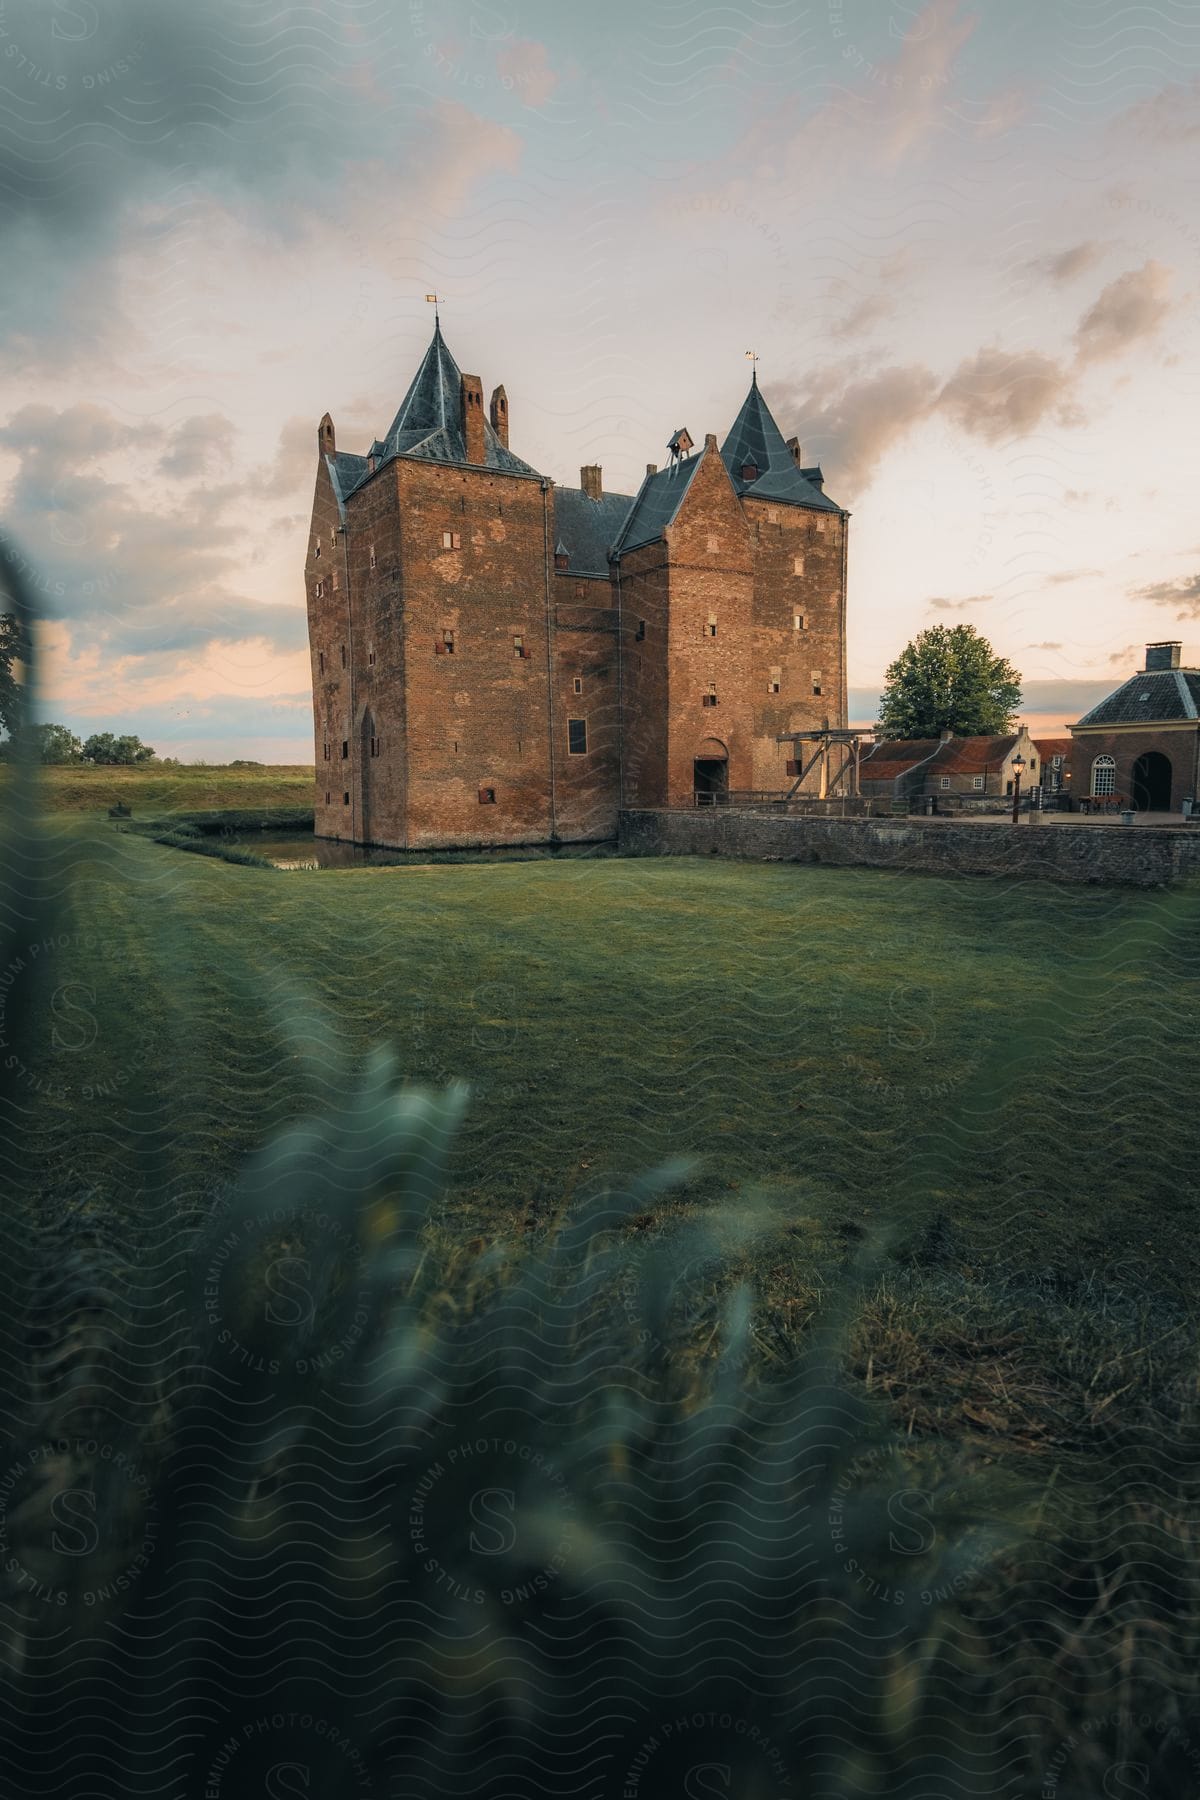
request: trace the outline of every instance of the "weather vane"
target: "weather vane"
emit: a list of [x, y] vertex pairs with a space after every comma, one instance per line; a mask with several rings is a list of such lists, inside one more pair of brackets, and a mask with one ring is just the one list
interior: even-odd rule
[[758, 353], [749, 348], [745, 353], [746, 359], [750, 360], [752, 364], [752, 380], [756, 382], [756, 364], [759, 359]]
[[426, 302], [434, 305], [435, 309], [435, 325], [440, 323], [439, 307], [441, 297], [434, 293], [426, 293], [425, 298]]

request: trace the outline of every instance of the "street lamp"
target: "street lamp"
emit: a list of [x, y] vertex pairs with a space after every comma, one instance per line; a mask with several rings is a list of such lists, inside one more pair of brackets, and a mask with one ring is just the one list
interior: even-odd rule
[[1014, 826], [1018, 824], [1019, 818], [1020, 785], [1021, 775], [1025, 767], [1025, 760], [1019, 753], [1013, 760], [1011, 765], [1014, 777], [1013, 792], [1013, 807], [1012, 822]]

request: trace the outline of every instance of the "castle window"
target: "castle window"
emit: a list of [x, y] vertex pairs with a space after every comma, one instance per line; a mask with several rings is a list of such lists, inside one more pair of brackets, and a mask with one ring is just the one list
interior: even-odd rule
[[494, 788], [490, 787], [481, 787], [478, 791], [478, 802], [481, 804], [495, 804], [496, 797]]
[[459, 533], [451, 531], [443, 531], [441, 535], [442, 548], [447, 549], [459, 549], [461, 546], [461, 538]]
[[1031, 776], [1036, 773], [1037, 767], [1037, 761], [1036, 757], [1031, 756], [1029, 760], [1029, 772]]
[[796, 554], [793, 560], [793, 572], [797, 575], [803, 575], [804, 571], [804, 556], [801, 554]]
[[324, 583], [321, 579], [315, 583], [314, 592], [314, 597], [318, 599], [322, 598], [324, 594]]
[[348, 740], [342, 740], [341, 755], [343, 760], [348, 758], [349, 750]]
[[644, 641], [646, 634], [646, 629], [645, 620], [639, 621], [634, 640], [639, 642]]
[[325, 804], [328, 806], [331, 802], [331, 793], [327, 790], [325, 800]]
[[741, 475], [743, 480], [749, 482], [753, 482], [757, 480], [759, 471], [757, 465], [752, 462], [747, 462], [742, 464]]
[[1110, 755], [1100, 755], [1094, 761], [1092, 767], [1092, 782], [1091, 791], [1093, 796], [1106, 796], [1115, 793], [1115, 759]]
[[705, 707], [715, 707], [718, 703], [715, 686], [710, 686], [708, 693], [702, 696], [702, 705]]
[[330, 746], [328, 742], [325, 742], [323, 748], [323, 760], [330, 760]]
[[940, 788], [944, 791], [949, 790], [951, 784], [948, 776], [943, 775], [940, 779]]
[[811, 676], [812, 682], [812, 689], [814, 696], [819, 696], [822, 691], [822, 677], [821, 673], [817, 671], [813, 671]]
[[568, 752], [572, 755], [582, 755], [587, 753], [587, 736], [586, 721], [582, 719], [568, 719]]
[[826, 522], [823, 517], [818, 517], [815, 522], [817, 531], [824, 534]]
[[781, 680], [781, 669], [778, 667], [771, 667], [769, 675], [768, 692], [772, 694], [777, 694], [780, 692]]
[[524, 658], [525, 654], [525, 648], [523, 642], [523, 636], [519, 634], [515, 634], [513, 638], [514, 655], [519, 658]]
[[339, 588], [339, 578], [338, 571], [335, 569], [332, 573], [332, 589], [335, 593]]
[[319, 535], [315, 542], [314, 551], [314, 557], [319, 558], [321, 554], [321, 541]]
[[369, 545], [369, 565], [372, 570], [377, 567], [377, 558], [374, 544]]
[[375, 735], [370, 738], [370, 754], [373, 758], [379, 755], [381, 747], [381, 739]]
[[717, 620], [715, 614], [711, 613], [708, 617], [706, 628], [706, 635], [711, 638], [715, 638], [717, 634]]
[[374, 666], [376, 661], [376, 654], [373, 650], [368, 653], [368, 666]]
[[714, 535], [709, 535], [707, 539], [707, 548], [709, 552], [717, 552], [719, 549], [719, 538]]
[[806, 629], [806, 615], [801, 612], [794, 612], [794, 630], [801, 631]]
[[778, 510], [775, 508], [768, 508], [766, 516], [767, 522], [774, 524], [778, 523]]
[[346, 647], [344, 644], [340, 647], [341, 663], [342, 668], [346, 668]]
[[453, 630], [447, 629], [442, 632], [441, 640], [435, 643], [435, 653], [440, 654], [453, 654], [455, 650], [455, 634]]
[[344, 791], [343, 798], [343, 806], [349, 806], [350, 802], [350, 796], [349, 791]]
[[318, 673], [323, 674], [325, 670], [325, 660], [323, 652], [318, 652]]
[[581, 695], [583, 691], [583, 685], [582, 678], [577, 676], [573, 682], [573, 690], [576, 695]]
[[973, 791], [982, 792], [985, 786], [985, 778], [980, 775], [973, 776]]

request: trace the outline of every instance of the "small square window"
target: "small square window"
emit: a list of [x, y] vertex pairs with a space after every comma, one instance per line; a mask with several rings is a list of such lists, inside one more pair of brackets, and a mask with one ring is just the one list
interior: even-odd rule
[[943, 775], [940, 779], [940, 788], [944, 791], [949, 790], [950, 786], [950, 777]]
[[781, 685], [781, 669], [777, 668], [772, 668], [769, 673], [768, 692], [772, 694], [779, 694]]
[[573, 682], [573, 690], [576, 695], [581, 695], [583, 691], [583, 685], [582, 678], [577, 676]]
[[702, 696], [702, 706], [707, 707], [715, 707], [718, 703], [715, 687], [710, 687], [709, 692]]
[[582, 755], [587, 753], [587, 734], [586, 721], [582, 719], [568, 719], [568, 752], [572, 755]]
[[343, 740], [341, 747], [341, 756], [343, 760], [348, 759], [349, 749], [348, 740]]
[[442, 547], [446, 549], [459, 549], [461, 546], [461, 538], [459, 532], [449, 531], [443, 531], [441, 535]]
[[749, 482], [755, 482], [758, 478], [758, 468], [756, 464], [752, 462], [747, 462], [742, 464], [741, 475], [743, 480]]
[[806, 629], [806, 615], [802, 612], [794, 612], [793, 626], [795, 631], [802, 631]]
[[822, 677], [820, 672], [813, 671], [811, 676], [813, 696], [819, 696], [822, 692]]
[[480, 804], [495, 804], [496, 796], [494, 787], [481, 787], [478, 791], [478, 800]]
[[439, 654], [453, 654], [455, 650], [455, 634], [452, 629], [443, 630], [441, 639], [435, 645], [435, 651]]
[[773, 524], [778, 523], [778, 510], [775, 508], [768, 508], [766, 516], [767, 522]]
[[818, 517], [815, 522], [816, 524], [816, 530], [820, 533], [824, 533], [826, 526], [826, 522], [824, 518]]
[[706, 635], [711, 638], [715, 638], [717, 634], [717, 622], [715, 614], [710, 614], [706, 626]]
[[973, 776], [973, 791], [983, 791], [985, 784], [985, 778], [979, 775]]

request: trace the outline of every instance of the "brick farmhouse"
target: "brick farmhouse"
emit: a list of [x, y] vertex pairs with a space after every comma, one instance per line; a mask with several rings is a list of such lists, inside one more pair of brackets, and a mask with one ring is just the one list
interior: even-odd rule
[[848, 514], [824, 493], [822, 470], [804, 465], [797, 439], [784, 440], [755, 379], [721, 448], [711, 433], [697, 452], [686, 429], [672, 433], [666, 467], [650, 465], [635, 495], [605, 493], [599, 466], [583, 467], [578, 488], [560, 487], [510, 450], [509, 400], [501, 385], [485, 408], [480, 377], [461, 373], [438, 326], [388, 432], [363, 456], [340, 450], [329, 414], [319, 424], [316, 480], [305, 573], [314, 701], [317, 836], [399, 848], [613, 839], [620, 808], [691, 804], [696, 793], [787, 787], [785, 732], [846, 723], [846, 570]]
[[1018, 731], [1004, 735], [960, 737], [947, 731], [933, 739], [882, 739], [863, 755], [860, 767], [860, 789], [864, 797], [914, 801], [929, 798], [950, 802], [955, 798], [979, 800], [1012, 794], [1014, 780], [1013, 761], [1019, 756], [1023, 759], [1022, 792], [1041, 781], [1041, 760], [1037, 746], [1023, 725]]
[[1180, 667], [1181, 643], [1174, 641], [1147, 645], [1144, 669], [1127, 680], [1071, 727], [1070, 786], [1074, 804], [1081, 799], [1123, 798], [1140, 811], [1181, 811], [1184, 798], [1196, 799], [1200, 774], [1200, 669]]

